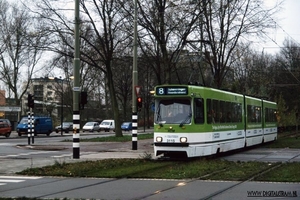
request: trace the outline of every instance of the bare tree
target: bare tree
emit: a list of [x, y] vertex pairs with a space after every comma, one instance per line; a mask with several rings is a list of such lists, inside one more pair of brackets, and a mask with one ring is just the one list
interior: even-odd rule
[[[121, 10], [120, 1], [100, 0], [81, 0], [80, 3], [81, 11], [80, 15], [81, 19], [81, 33], [80, 37], [81, 43], [81, 61], [82, 66], [81, 79], [83, 81], [95, 79], [105, 78], [97, 81], [99, 84], [102, 80], [102, 85], [108, 88], [106, 93], [107, 97], [106, 100], [110, 103], [116, 126], [115, 132], [117, 136], [122, 136], [121, 125], [119, 114], [119, 110], [114, 81], [114, 72], [112, 66], [118, 56], [122, 55], [124, 48], [127, 48], [129, 42], [128, 38], [131, 33], [121, 32], [131, 19], [123, 15], [124, 14]], [[73, 56], [73, 42], [72, 38], [73, 34], [73, 29], [72, 20], [69, 20], [65, 15], [67, 12], [66, 7], [62, 9], [57, 3], [65, 3], [62, 1], [55, 1], [55, 3], [51, 4], [52, 0], [40, 0], [41, 4], [39, 6], [41, 9], [40, 16], [48, 22], [49, 34], [53, 35], [52, 43], [48, 48], [48, 49], [61, 55]], [[90, 89], [89, 84], [81, 82], [81, 85]], [[63, 50], [67, 48], [67, 52]]]
[[[121, 55], [124, 50], [128, 45], [123, 45], [129, 42], [130, 35], [126, 32], [122, 31], [128, 23], [129, 18], [123, 15], [121, 4], [121, 1], [97, 0], [99, 1], [88, 2], [90, 1], [81, 1], [81, 5], [85, 16], [85, 20], [91, 25], [86, 31], [93, 36], [93, 40], [85, 40], [89, 45], [89, 54], [82, 52], [83, 60], [101, 71], [105, 74], [106, 85], [108, 86], [109, 97], [111, 102], [111, 107], [114, 115], [115, 125], [116, 123], [115, 130], [116, 136], [122, 136], [120, 116], [119, 109], [116, 92], [114, 78], [114, 73], [112, 65], [114, 64], [117, 57]], [[100, 23], [103, 26], [99, 27]], [[91, 3], [92, 7], [88, 5]]]
[[231, 66], [236, 61], [231, 57], [236, 49], [238, 43], [248, 42], [255, 38], [264, 38], [268, 30], [275, 26], [273, 19], [274, 14], [278, 11], [279, 7], [278, 5], [270, 9], [263, 9], [263, 0], [256, 1], [248, 0], [230, 0], [208, 1], [202, 1], [203, 14], [199, 20], [201, 21], [199, 27], [199, 38], [201, 42], [198, 47], [203, 46], [206, 56], [205, 58], [207, 63], [209, 63], [213, 77], [213, 82], [212, 87], [221, 88], [224, 79], [229, 71]]
[[[233, 73], [234, 79], [234, 83], [227, 81], [223, 81], [223, 86], [227, 86], [226, 88], [232, 89], [236, 92], [248, 95], [266, 98], [272, 98], [269, 100], [275, 101], [275, 97], [272, 90], [272, 86], [275, 80], [274, 73], [274, 64], [275, 60], [273, 56], [269, 54], [258, 52], [253, 49], [248, 45], [246, 47], [238, 45], [235, 52], [231, 56], [236, 60], [231, 66]], [[239, 54], [240, 51], [243, 54]]]
[[176, 65], [180, 52], [184, 47], [190, 35], [193, 31], [196, 23], [201, 12], [197, 3], [190, 3], [181, 1], [153, 0], [147, 0], [143, 1], [138, 1], [139, 19], [138, 24], [142, 27], [139, 33], [139, 38], [140, 48], [144, 58], [148, 60], [144, 62], [149, 64], [149, 65], [153, 70], [156, 76], [157, 84], [170, 83], [180, 83], [181, 81], [180, 77], [177, 73], [177, 80], [172, 80], [172, 74], [177, 72]]
[[[21, 6], [22, 5], [10, 4], [5, 1], [0, 1], [0, 19], [1, 23], [0, 34], [0, 43], [1, 49], [0, 62], [0, 80], [9, 88], [9, 96], [13, 96], [17, 105], [20, 105], [21, 99], [27, 91], [31, 79], [33, 75], [37, 70], [37, 66], [41, 60], [43, 53], [42, 49], [39, 47], [43, 46], [46, 40], [45, 36], [39, 31], [41, 26], [44, 26], [40, 21], [39, 24], [34, 16], [29, 14], [28, 10]], [[26, 84], [22, 85], [25, 80]]]
[[130, 121], [131, 119], [131, 111], [132, 103], [131, 105], [132, 91], [132, 57], [123, 57], [125, 58], [121, 58], [118, 60], [114, 61], [113, 68], [115, 73], [114, 75], [114, 79], [116, 90], [118, 101], [120, 102], [120, 106], [122, 111], [122, 120], [125, 121]]

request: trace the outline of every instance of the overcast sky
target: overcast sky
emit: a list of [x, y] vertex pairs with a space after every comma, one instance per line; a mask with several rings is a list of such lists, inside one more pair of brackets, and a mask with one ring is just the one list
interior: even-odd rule
[[[285, 0], [284, 4], [282, 6], [282, 10], [277, 14], [276, 18], [274, 18], [275, 23], [276, 21], [277, 26], [276, 30], [272, 31], [269, 36], [270, 37], [268, 42], [264, 44], [263, 43], [260, 45], [263, 50], [270, 53], [274, 52], [278, 52], [283, 45], [284, 38], [288, 38], [299, 45], [300, 47], [300, 0]], [[269, 4], [275, 3], [278, 1], [276, 0], [264, 0]]]

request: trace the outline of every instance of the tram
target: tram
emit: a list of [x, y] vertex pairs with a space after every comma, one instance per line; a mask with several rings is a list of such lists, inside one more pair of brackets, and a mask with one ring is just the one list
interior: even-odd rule
[[197, 157], [211, 155], [232, 150], [238, 149], [273, 141], [277, 139], [277, 122], [276, 118], [277, 108], [277, 103], [240, 94], [230, 92], [206, 87], [191, 85], [160, 85], [155, 87], [154, 95], [155, 101], [154, 130], [154, 152], [156, 156], [161, 155], [168, 157]]

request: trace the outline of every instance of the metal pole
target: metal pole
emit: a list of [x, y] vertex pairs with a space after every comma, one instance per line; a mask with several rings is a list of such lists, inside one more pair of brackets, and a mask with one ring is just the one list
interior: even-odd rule
[[27, 121], [28, 127], [27, 133], [28, 141], [28, 145], [30, 145], [31, 141], [31, 113], [29, 109], [28, 114], [28, 119], [27, 117], [28, 123]]
[[75, 40], [74, 45], [75, 52], [74, 53], [74, 77], [73, 98], [73, 126], [74, 130], [73, 135], [73, 158], [75, 159], [79, 159], [80, 155], [80, 120], [79, 101], [79, 97], [80, 87], [79, 82], [80, 59], [80, 55], [79, 30], [80, 21], [79, 16], [79, 0], [75, 0], [75, 27], [74, 36]]
[[33, 108], [30, 108], [31, 116], [31, 134], [32, 144], [34, 144], [34, 140], [35, 130], [35, 124]]
[[138, 122], [137, 104], [136, 99], [137, 99], [135, 90], [138, 83], [137, 61], [137, 0], [134, 0], [134, 35], [133, 54], [133, 74], [132, 97], [132, 150], [137, 150], [137, 146], [138, 140], [137, 136]]
[[62, 84], [62, 88], [61, 103], [61, 135], [63, 135], [63, 92], [64, 94], [63, 85], [64, 87], [63, 83], [63, 79], [61, 79]]

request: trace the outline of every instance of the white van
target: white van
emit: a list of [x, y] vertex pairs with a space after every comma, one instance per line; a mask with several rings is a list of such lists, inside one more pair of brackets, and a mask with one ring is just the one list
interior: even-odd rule
[[110, 131], [111, 130], [115, 131], [115, 124], [114, 120], [103, 120], [100, 125], [100, 131], [103, 130], [106, 132]]

